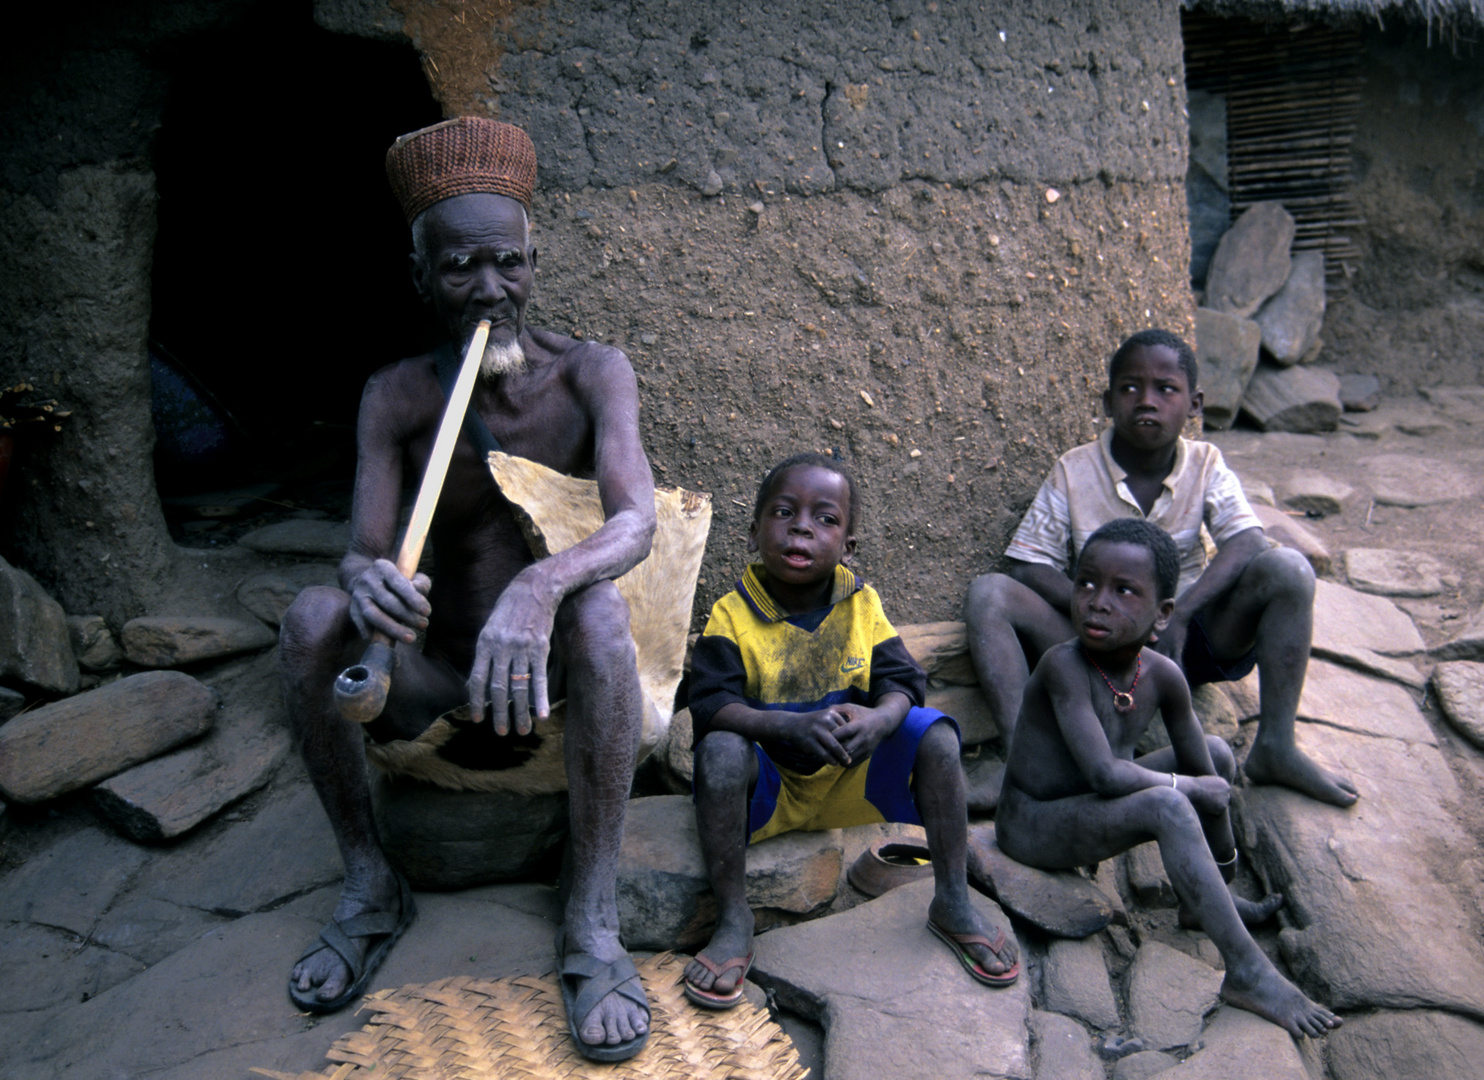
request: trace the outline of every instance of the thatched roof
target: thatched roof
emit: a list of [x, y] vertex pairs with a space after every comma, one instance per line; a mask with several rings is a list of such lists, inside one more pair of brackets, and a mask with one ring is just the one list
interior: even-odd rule
[[1453, 31], [1484, 27], [1484, 0], [1182, 0], [1187, 9], [1207, 14], [1243, 18], [1260, 21], [1289, 22], [1297, 20], [1336, 23], [1366, 22], [1383, 25], [1395, 21], [1423, 24]]

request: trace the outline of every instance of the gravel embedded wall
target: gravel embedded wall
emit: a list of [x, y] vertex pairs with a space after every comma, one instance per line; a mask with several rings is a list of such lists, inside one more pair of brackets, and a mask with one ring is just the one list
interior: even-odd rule
[[957, 617], [967, 580], [990, 567], [1057, 454], [1095, 434], [1104, 359], [1124, 336], [1149, 324], [1191, 330], [1184, 184], [1186, 156], [1182, 54], [1177, 5], [1105, 1], [1000, 5], [771, 2], [745, 10], [652, 0], [605, 4], [558, 1], [535, 6], [492, 6], [496, 25], [451, 24], [424, 2], [320, 6], [321, 24], [370, 34], [399, 8], [446, 112], [485, 111], [528, 128], [542, 168], [534, 223], [542, 265], [533, 320], [619, 344], [640, 372], [647, 441], [660, 481], [714, 492], [717, 516], [698, 598], [699, 615], [739, 573], [755, 484], [771, 462], [802, 448], [833, 451], [860, 476], [864, 499], [859, 564], [900, 622]]

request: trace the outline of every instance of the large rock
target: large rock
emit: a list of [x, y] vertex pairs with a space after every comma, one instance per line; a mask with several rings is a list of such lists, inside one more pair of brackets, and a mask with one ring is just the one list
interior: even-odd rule
[[210, 616], [151, 616], [132, 619], [122, 629], [123, 646], [129, 661], [142, 667], [163, 668], [177, 667], [203, 660], [220, 658], [267, 648], [276, 643], [277, 635], [261, 622]]
[[1344, 558], [1346, 574], [1351, 586], [1364, 592], [1403, 597], [1425, 597], [1439, 594], [1443, 589], [1441, 578], [1447, 571], [1437, 560], [1421, 552], [1412, 550], [1351, 548], [1346, 550]]
[[1333, 1080], [1374, 1080], [1378, 1078], [1423, 1078], [1427, 1080], [1477, 1080], [1484, 1062], [1484, 1026], [1474, 1020], [1430, 1009], [1402, 1012], [1385, 1011], [1366, 1016], [1347, 1018], [1345, 1025], [1327, 1037], [1327, 1059]]
[[1262, 348], [1279, 364], [1287, 367], [1297, 363], [1318, 343], [1325, 311], [1325, 259], [1321, 251], [1305, 251], [1292, 254], [1290, 274], [1278, 292], [1265, 302], [1254, 318], [1261, 331]]
[[1129, 974], [1128, 997], [1131, 1030], [1145, 1041], [1149, 1048], [1166, 1049], [1188, 1045], [1201, 1034], [1203, 1016], [1216, 1006], [1223, 975], [1211, 967], [1158, 941], [1146, 940], [1136, 954]]
[[1161, 1051], [1142, 1050], [1120, 1059], [1115, 1063], [1113, 1071], [1113, 1080], [1143, 1080], [1167, 1071], [1181, 1064], [1178, 1058]]
[[4, 890], [0, 890], [0, 921], [7, 923], [38, 923], [86, 938], [123, 894], [148, 857], [144, 851], [115, 837], [91, 823], [49, 845], [6, 873]]
[[1291, 261], [1289, 252], [1295, 233], [1295, 221], [1279, 202], [1260, 202], [1249, 207], [1223, 236], [1212, 259], [1206, 280], [1205, 307], [1250, 318], [1271, 297], [1280, 290], [1290, 275]]
[[1408, 454], [1379, 454], [1362, 459], [1356, 463], [1378, 504], [1411, 508], [1441, 504], [1471, 497], [1479, 487], [1472, 471], [1437, 458]]
[[1321, 539], [1299, 519], [1290, 516], [1270, 505], [1254, 503], [1252, 509], [1262, 523], [1266, 536], [1284, 546], [1291, 547], [1303, 554], [1314, 570], [1316, 576], [1323, 577], [1333, 573], [1333, 559], [1327, 547]]
[[338, 575], [336, 566], [322, 563], [303, 563], [251, 576], [242, 582], [236, 593], [238, 601], [252, 614], [271, 626], [279, 626], [284, 613], [301, 590], [311, 585], [338, 586]]
[[1101, 930], [1121, 912], [1101, 889], [1074, 871], [1049, 872], [1023, 864], [1009, 857], [998, 846], [993, 823], [970, 826], [967, 859], [969, 881], [1014, 914], [1051, 935], [1070, 938], [1084, 938]]
[[1364, 675], [1352, 669], [1317, 659], [1311, 659], [1298, 708], [1298, 717], [1357, 733], [1436, 746], [1436, 738], [1410, 692], [1403, 686]]
[[251, 550], [269, 554], [280, 554], [316, 558], [340, 559], [347, 553], [350, 541], [350, 525], [346, 522], [300, 519], [291, 519], [266, 526], [244, 535], [237, 543]]
[[[692, 948], [704, 944], [715, 921], [716, 909], [699, 844], [693, 802], [686, 796], [659, 796], [630, 800], [619, 863], [618, 904], [626, 942], [634, 949]], [[812, 914], [829, 904], [837, 893], [843, 864], [843, 844], [839, 829], [812, 833], [794, 832], [775, 837], [747, 848], [747, 897], [757, 914], [760, 928]]]
[[[1182, 1063], [1178, 1072], [1169, 1074], [1183, 1080], [1313, 1080], [1302, 1055], [1287, 1031], [1250, 1012], [1223, 1004], [1215, 1011], [1200, 1038], [1201, 1048]], [[1406, 1074], [1376, 1074], [1399, 1078]]]
[[1262, 335], [1257, 323], [1238, 315], [1199, 307], [1196, 316], [1196, 338], [1205, 425], [1217, 429], [1228, 428], [1236, 417], [1247, 384], [1257, 367]]
[[408, 778], [378, 775], [372, 782], [373, 803], [379, 836], [389, 859], [405, 873], [414, 888], [444, 890], [528, 878], [541, 871], [554, 870], [569, 830], [567, 792], [527, 795], [504, 792], [451, 791]]
[[66, 620], [71, 644], [79, 666], [83, 671], [94, 672], [111, 671], [119, 667], [123, 659], [123, 651], [103, 618], [97, 615], [67, 616]]
[[1420, 673], [1403, 659], [1423, 652], [1425, 647], [1419, 632], [1408, 615], [1386, 598], [1360, 592], [1320, 579], [1316, 583], [1312, 649], [1313, 655], [1388, 676], [1419, 687], [1424, 684]]
[[997, 738], [1000, 734], [998, 727], [989, 713], [988, 706], [983, 694], [977, 686], [950, 685], [945, 687], [929, 690], [925, 703], [928, 707], [936, 709], [955, 719], [959, 726], [964, 746], [975, 746]]
[[[780, 1006], [824, 1026], [826, 1080], [878, 1080], [883, 1077], [975, 1077], [1029, 1080], [1032, 1073], [1027, 1026], [1032, 993], [1025, 976], [1010, 988], [990, 990], [972, 980], [951, 953], [926, 927], [925, 918], [935, 885], [928, 880], [898, 888], [842, 914], [760, 935], [752, 978], [774, 992]], [[990, 900], [971, 892], [971, 901], [992, 925], [1003, 927], [1014, 938], [1008, 919]]]
[[189, 676], [178, 672], [149, 672], [116, 681], [101, 688], [47, 705], [11, 720], [0, 731], [0, 795], [11, 801], [27, 803], [48, 799], [91, 784], [162, 753], [209, 730], [217, 715], [218, 694]]
[[1078, 940], [1053, 939], [1048, 943], [1046, 956], [1042, 966], [1041, 1007], [1079, 1019], [1098, 1030], [1116, 1030], [1121, 1022], [1118, 1006], [1112, 991], [1100, 941], [1095, 937]]
[[1431, 649], [1431, 656], [1438, 660], [1461, 660], [1484, 661], [1484, 608], [1480, 608], [1471, 618], [1462, 630], [1452, 639]]
[[249, 715], [229, 715], [225, 715], [205, 738], [186, 748], [126, 770], [100, 783], [90, 794], [97, 811], [125, 835], [137, 841], [160, 841], [180, 836], [229, 805], [264, 786], [289, 751], [289, 733], [282, 727], [264, 725]]
[[1087, 1031], [1074, 1020], [1056, 1013], [1031, 1010], [1030, 1023], [1036, 1045], [1037, 1077], [1059, 1080], [1105, 1080], [1105, 1071], [1093, 1050]]
[[1445, 716], [1458, 731], [1477, 747], [1484, 751], [1484, 663], [1469, 661], [1448, 661], [1437, 664], [1432, 673], [1432, 682]]
[[1130, 889], [1138, 903], [1147, 908], [1167, 908], [1176, 906], [1178, 901], [1167, 873], [1157, 843], [1150, 841], [1135, 846], [1128, 851], [1125, 865]]
[[75, 693], [79, 682], [78, 666], [72, 648], [64, 611], [29, 574], [0, 558], [0, 677], [14, 678], [49, 692], [64, 694]]
[[1355, 489], [1348, 484], [1322, 473], [1311, 470], [1303, 470], [1292, 473], [1282, 487], [1282, 501], [1284, 506], [1311, 516], [1323, 517], [1340, 514], [1355, 497]]
[[1305, 433], [1334, 431], [1341, 413], [1338, 377], [1326, 370], [1309, 367], [1282, 368], [1261, 362], [1248, 384], [1241, 405], [1242, 409], [1262, 430]]
[[954, 685], [975, 686], [978, 682], [968, 651], [966, 625], [960, 621], [945, 621], [935, 623], [902, 625], [897, 627], [898, 633], [909, 652], [930, 677], [940, 682]]
[[1380, 405], [1381, 392], [1380, 381], [1375, 375], [1348, 373], [1340, 375], [1340, 397], [1342, 406], [1346, 412], [1372, 412]]
[[1356, 734], [1325, 725], [1301, 724], [1297, 745], [1323, 766], [1348, 774], [1360, 790], [1361, 799], [1349, 809], [1332, 808], [1278, 786], [1255, 786], [1244, 791], [1244, 819], [1254, 839], [1249, 854], [1269, 888], [1284, 892], [1290, 924], [1280, 935], [1280, 948], [1298, 984], [1332, 1009], [1440, 1008], [1484, 1017], [1484, 952], [1473, 929], [1477, 911], [1476, 844], [1452, 816], [1460, 794], [1451, 770], [1437, 749], [1424, 743]]

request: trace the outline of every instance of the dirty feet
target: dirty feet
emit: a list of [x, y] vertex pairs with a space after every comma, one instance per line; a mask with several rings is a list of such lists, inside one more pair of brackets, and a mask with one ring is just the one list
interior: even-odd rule
[[410, 887], [402, 876], [391, 870], [375, 888], [364, 889], [348, 883], [342, 892], [334, 914], [316, 942], [301, 957], [292, 972], [287, 989], [294, 1004], [305, 1011], [320, 1013], [335, 1012], [359, 996], [394, 944], [417, 915]]
[[711, 940], [686, 967], [683, 974], [685, 995], [692, 1001], [709, 1008], [729, 1008], [741, 1000], [744, 980], [752, 961], [754, 918], [750, 909], [744, 908], [745, 914], [721, 918]]
[[993, 986], [1009, 986], [1017, 980], [1020, 969], [1017, 946], [1009, 937], [982, 917], [965, 896], [959, 903], [951, 903], [936, 895], [929, 907], [928, 928], [952, 949], [962, 965], [976, 981]]
[[1253, 784], [1273, 784], [1288, 787], [1316, 799], [1342, 808], [1352, 805], [1359, 796], [1356, 786], [1348, 779], [1324, 769], [1293, 746], [1277, 749], [1263, 745], [1260, 735], [1243, 765], [1243, 770]]
[[1267, 962], [1261, 970], [1246, 974], [1228, 969], [1219, 994], [1228, 1004], [1248, 1010], [1283, 1027], [1295, 1036], [1319, 1037], [1342, 1025], [1343, 1021], [1326, 1008], [1312, 1001]]
[[564, 929], [558, 931], [556, 939], [560, 983], [570, 1031], [582, 1055], [592, 1060], [609, 1062], [626, 1060], [636, 1055], [647, 1040], [651, 1013], [636, 967], [615, 935], [594, 935], [580, 941], [575, 933], [569, 942]]
[[[1251, 926], [1259, 925], [1269, 920], [1283, 906], [1284, 898], [1282, 892], [1274, 892], [1256, 901], [1249, 900], [1232, 893], [1232, 900], [1239, 916], [1244, 925]], [[1179, 925], [1185, 929], [1203, 930], [1197, 915], [1182, 903], [1179, 910]]]

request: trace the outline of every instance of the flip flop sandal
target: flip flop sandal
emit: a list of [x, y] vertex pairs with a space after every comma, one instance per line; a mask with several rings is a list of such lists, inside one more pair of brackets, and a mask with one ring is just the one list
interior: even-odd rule
[[694, 985], [688, 980], [683, 980], [683, 992], [687, 998], [696, 1004], [709, 1009], [720, 1010], [732, 1008], [742, 1000], [746, 977], [752, 966], [755, 955], [754, 950], [745, 956], [734, 957], [719, 965], [700, 955], [693, 958], [717, 978], [734, 967], [742, 967], [741, 975], [734, 990], [727, 994], [717, 994]]
[[[401, 873], [394, 870], [399, 888], [400, 908], [398, 914], [387, 911], [364, 912], [342, 921], [331, 921], [321, 932], [315, 943], [300, 956], [298, 963], [327, 948], [339, 955], [351, 974], [352, 982], [342, 994], [328, 1001], [317, 999], [315, 987], [301, 994], [291, 975], [287, 991], [293, 1004], [302, 1010], [314, 1013], [329, 1013], [337, 1011], [359, 997], [393, 946], [415, 919], [416, 907], [409, 884]], [[378, 937], [382, 938], [361, 955], [353, 939]]]
[[1007, 987], [1016, 982], [1020, 973], [1020, 961], [1016, 961], [1008, 971], [996, 974], [987, 971], [967, 952], [965, 945], [981, 945], [998, 954], [1008, 940], [1003, 928], [997, 928], [993, 940], [978, 934], [961, 935], [948, 932], [929, 918], [927, 925], [929, 930], [948, 945], [962, 965], [974, 979], [984, 985], [999, 988]]
[[579, 1024], [605, 996], [616, 992], [643, 1008], [648, 1019], [652, 1020], [651, 1010], [635, 965], [627, 954], [613, 961], [604, 962], [589, 954], [580, 952], [566, 953], [564, 928], [558, 930], [555, 943], [559, 967], [558, 978], [571, 1036], [581, 1055], [593, 1061], [614, 1062], [627, 1060], [637, 1055], [647, 1042], [649, 1031], [617, 1044], [589, 1044], [580, 1037]]

